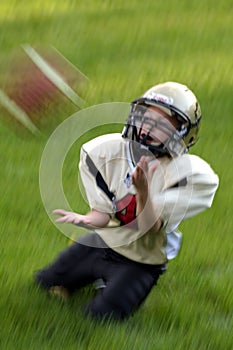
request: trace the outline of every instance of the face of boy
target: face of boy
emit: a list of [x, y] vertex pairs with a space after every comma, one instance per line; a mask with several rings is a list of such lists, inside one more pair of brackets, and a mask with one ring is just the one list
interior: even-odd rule
[[144, 115], [144, 121], [142, 125], [137, 129], [140, 134], [140, 140], [146, 139], [146, 144], [160, 143], [164, 143], [174, 132], [179, 123], [175, 118], [170, 116], [165, 112], [156, 107], [152, 106], [148, 107]]

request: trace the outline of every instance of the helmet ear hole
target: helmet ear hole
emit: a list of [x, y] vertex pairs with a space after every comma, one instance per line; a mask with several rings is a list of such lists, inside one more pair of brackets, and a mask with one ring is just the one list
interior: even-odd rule
[[194, 141], [194, 137], [192, 137], [189, 139], [189, 143], [193, 143]]
[[189, 140], [188, 144], [186, 145], [189, 147], [190, 147], [196, 143], [196, 139], [193, 135]]

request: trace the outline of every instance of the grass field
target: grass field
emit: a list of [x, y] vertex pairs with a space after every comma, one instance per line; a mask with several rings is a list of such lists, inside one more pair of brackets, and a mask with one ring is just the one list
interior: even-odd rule
[[[163, 276], [142, 307], [133, 317], [122, 323], [98, 323], [82, 317], [81, 306], [92, 295], [92, 290], [87, 288], [66, 304], [49, 298], [33, 284], [33, 272], [48, 263], [67, 245], [68, 241], [49, 220], [41, 200], [39, 185], [39, 169], [42, 152], [51, 133], [57, 125], [75, 111], [74, 107], [62, 111], [45, 127], [41, 136], [34, 137], [16, 133], [4, 123], [0, 124], [1, 169], [0, 184], [1, 259], [0, 270], [1, 295], [0, 302], [0, 349], [9, 350], [35, 349], [126, 350], [187, 350], [229, 350], [233, 348], [232, 329], [233, 294], [232, 290], [233, 256], [232, 240], [233, 224], [231, 209], [233, 189], [231, 164], [233, 160], [232, 149], [233, 132], [232, 111], [233, 64], [232, 55], [232, 0], [180, 0], [116, 1], [20, 0], [2, 0], [0, 4], [0, 75], [4, 75], [4, 65], [13, 52], [23, 43], [53, 45], [86, 75], [91, 81], [84, 93], [87, 106], [111, 102], [129, 102], [151, 86], [159, 82], [171, 80], [182, 82], [190, 86], [198, 96], [202, 107], [203, 119], [199, 142], [192, 150], [209, 162], [220, 177], [220, 186], [211, 209], [182, 224], [184, 238], [182, 251], [177, 259], [169, 264], [167, 273]], [[75, 198], [76, 190], [78, 153], [72, 149], [64, 168], [64, 187], [72, 203], [83, 210], [81, 198]]]

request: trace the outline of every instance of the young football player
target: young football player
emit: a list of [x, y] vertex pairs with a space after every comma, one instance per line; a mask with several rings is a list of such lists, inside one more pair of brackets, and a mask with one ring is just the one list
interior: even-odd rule
[[65, 222], [90, 228], [90, 233], [86, 234], [60, 254], [56, 260], [47, 267], [37, 272], [35, 277], [38, 284], [53, 293], [59, 293], [65, 296], [95, 281], [100, 281], [101, 285], [93, 299], [84, 308], [85, 313], [95, 317], [112, 317], [116, 319], [122, 319], [132, 314], [143, 302], [166, 269], [167, 262], [178, 254], [181, 242], [181, 234], [178, 230], [181, 221], [193, 216], [211, 206], [218, 184], [218, 177], [207, 163], [197, 156], [188, 154], [189, 149], [197, 140], [201, 117], [200, 105], [192, 91], [184, 85], [174, 82], [166, 82], [153, 87], [131, 103], [131, 109], [122, 134], [109, 134], [100, 136], [82, 145], [79, 169], [91, 210], [85, 215], [58, 209], [53, 212], [59, 216], [56, 222], [61, 223]]

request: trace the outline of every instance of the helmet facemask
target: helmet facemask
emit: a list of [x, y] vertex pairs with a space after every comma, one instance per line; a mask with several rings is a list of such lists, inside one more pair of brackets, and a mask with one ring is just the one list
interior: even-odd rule
[[159, 111], [154, 112], [150, 105], [132, 103], [132, 107], [125, 126], [122, 136], [137, 142], [148, 149], [156, 157], [160, 157], [164, 155], [167, 155], [171, 157], [178, 156], [186, 152], [186, 146], [182, 139], [187, 129], [184, 122], [179, 121], [177, 122], [178, 126], [174, 127], [172, 121], [173, 118], [177, 118], [174, 112], [169, 111], [171, 115], [166, 114], [166, 118], [163, 116], [164, 112], [158, 108], [155, 108]]

